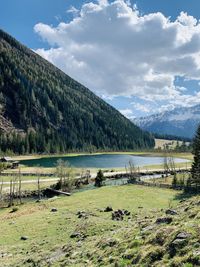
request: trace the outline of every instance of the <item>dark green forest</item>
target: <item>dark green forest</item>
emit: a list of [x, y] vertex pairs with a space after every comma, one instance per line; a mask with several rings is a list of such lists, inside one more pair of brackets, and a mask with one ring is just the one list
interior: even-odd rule
[[18, 154], [31, 153], [58, 153], [75, 151], [120, 150], [128, 150], [149, 148], [154, 146], [154, 139], [150, 134], [141, 130], [112, 107], [94, 94], [89, 90], [65, 74], [57, 68], [21, 44], [5, 32], [0, 30], [0, 148], [1, 152], [6, 152], [11, 151]]

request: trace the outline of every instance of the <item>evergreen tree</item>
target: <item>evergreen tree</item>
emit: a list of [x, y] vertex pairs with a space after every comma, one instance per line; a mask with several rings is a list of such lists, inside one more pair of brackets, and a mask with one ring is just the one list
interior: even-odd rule
[[193, 144], [193, 148], [194, 160], [192, 165], [191, 174], [192, 175], [191, 179], [191, 183], [195, 185], [195, 186], [197, 190], [200, 185], [200, 125], [197, 130], [197, 131]]
[[97, 187], [101, 187], [103, 184], [104, 179], [104, 175], [102, 171], [103, 170], [99, 170], [95, 179], [95, 186]]

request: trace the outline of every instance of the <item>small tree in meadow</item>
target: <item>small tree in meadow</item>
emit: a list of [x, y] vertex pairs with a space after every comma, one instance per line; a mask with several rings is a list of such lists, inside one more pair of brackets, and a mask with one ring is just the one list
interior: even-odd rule
[[60, 160], [59, 159], [57, 163], [56, 174], [59, 179], [55, 187], [55, 189], [60, 190], [60, 189], [64, 191], [71, 191], [74, 181], [74, 170], [67, 161]]
[[97, 187], [101, 187], [103, 184], [104, 179], [104, 175], [102, 171], [103, 170], [99, 170], [95, 179], [95, 186]]

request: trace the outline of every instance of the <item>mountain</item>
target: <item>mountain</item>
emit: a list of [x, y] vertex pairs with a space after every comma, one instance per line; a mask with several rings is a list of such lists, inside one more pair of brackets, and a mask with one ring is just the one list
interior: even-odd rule
[[72, 151], [117, 150], [123, 150], [147, 148], [154, 146], [154, 141], [150, 134], [143, 131], [136, 126], [117, 111], [82, 85], [74, 80], [32, 51], [21, 44], [5, 32], [0, 29], [0, 149], [4, 152], [10, 150], [16, 153], [23, 153], [46, 152], [50, 153]]
[[195, 134], [195, 132], [200, 122], [200, 105], [196, 105], [196, 106], [185, 108], [176, 108], [173, 110], [160, 113], [145, 117], [134, 119], [134, 123], [143, 129], [149, 131], [153, 133], [169, 135], [173, 135], [183, 137], [193, 138]]

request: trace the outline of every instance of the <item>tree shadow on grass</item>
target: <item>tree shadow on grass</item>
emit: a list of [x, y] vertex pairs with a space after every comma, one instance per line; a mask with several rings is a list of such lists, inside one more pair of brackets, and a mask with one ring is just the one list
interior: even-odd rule
[[188, 199], [194, 196], [200, 195], [200, 193], [190, 192], [186, 192], [182, 191], [178, 193], [177, 193], [174, 198], [174, 200], [179, 200], [179, 201]]

